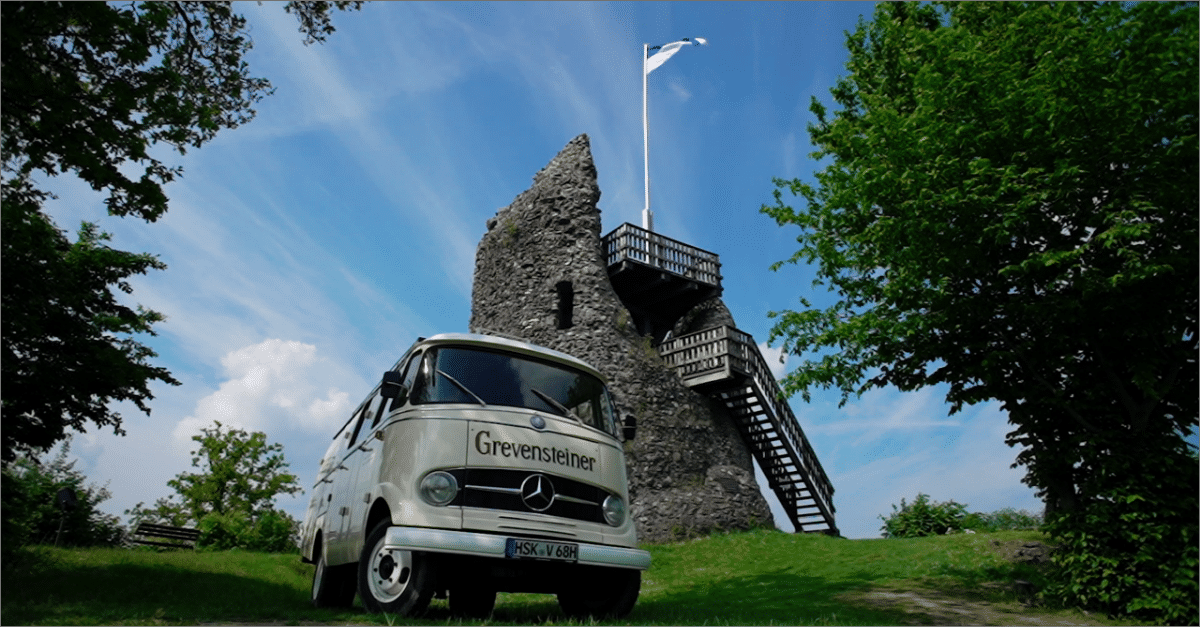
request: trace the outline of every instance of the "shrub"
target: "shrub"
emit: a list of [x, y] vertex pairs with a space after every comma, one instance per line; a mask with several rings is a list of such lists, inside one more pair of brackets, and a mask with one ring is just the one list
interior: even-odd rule
[[1036, 530], [1041, 528], [1042, 522], [1042, 514], [1032, 514], [1025, 510], [1017, 510], [1013, 508], [1004, 508], [990, 513], [972, 513], [966, 516], [961, 522], [960, 528], [984, 532], [1008, 531], [1013, 530]]
[[249, 521], [239, 512], [220, 513], [210, 512], [202, 517], [197, 526], [200, 532], [196, 547], [217, 550], [225, 550], [242, 547], [249, 530]]
[[241, 511], [219, 513], [211, 512], [203, 516], [198, 525], [201, 534], [196, 545], [200, 548], [215, 550], [225, 550], [237, 548], [251, 551], [272, 552], [289, 552], [297, 550], [296, 533], [298, 526], [296, 520], [284, 512], [272, 508], [258, 515], [252, 521]]
[[892, 504], [893, 513], [887, 517], [879, 516], [885, 522], [881, 530], [885, 538], [898, 538], [919, 537], [939, 535], [962, 528], [962, 522], [966, 515], [966, 506], [952, 500], [943, 503], [930, 501], [928, 495], [919, 493], [913, 503], [907, 503], [902, 497], [899, 509]]
[[1086, 506], [1048, 516], [1046, 528], [1059, 547], [1051, 556], [1056, 568], [1046, 595], [1068, 604], [1106, 613], [1111, 616], [1172, 625], [1200, 624], [1200, 580], [1197, 576], [1200, 560], [1197, 512], [1200, 507], [1200, 486], [1194, 454], [1183, 454], [1176, 448], [1146, 459], [1124, 459], [1128, 466], [1105, 473], [1091, 473], [1083, 487]]
[[[124, 532], [117, 517], [100, 511], [98, 505], [112, 496], [106, 487], [86, 483], [86, 476], [74, 468], [76, 460], [69, 460], [70, 442], [69, 438], [52, 458], [41, 461], [22, 455], [4, 466], [2, 473], [2, 529], [6, 556], [11, 550], [27, 544], [59, 544], [65, 546], [97, 546], [118, 544]], [[76, 498], [75, 507], [64, 510], [58, 506], [57, 493], [64, 488], [72, 490]]]
[[259, 516], [251, 530], [247, 543], [247, 549], [268, 552], [298, 552], [298, 522], [285, 512], [272, 509]]

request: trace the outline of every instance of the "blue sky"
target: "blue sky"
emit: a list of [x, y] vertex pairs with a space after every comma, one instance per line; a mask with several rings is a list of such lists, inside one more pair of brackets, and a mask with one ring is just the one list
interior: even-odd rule
[[[656, 231], [721, 255], [725, 299], [740, 328], [766, 341], [770, 311], [798, 307], [802, 295], [821, 307], [830, 297], [812, 290], [810, 268], [768, 268], [796, 251], [795, 235], [758, 211], [772, 197], [772, 177], [809, 177], [822, 166], [809, 159], [810, 97], [831, 104], [829, 89], [845, 71], [844, 32], [872, 13], [871, 3], [711, 3], [523, 4], [377, 3], [335, 17], [338, 30], [325, 45], [303, 47], [294, 19], [275, 5], [243, 4], [255, 46], [248, 60], [254, 73], [271, 79], [277, 92], [259, 104], [257, 119], [184, 156], [161, 154], [186, 172], [167, 188], [171, 210], [155, 224], [104, 216], [102, 198], [66, 176], [49, 182], [60, 198], [49, 207], [59, 226], [73, 232], [81, 220], [95, 221], [113, 235], [113, 247], [157, 254], [170, 268], [135, 280], [131, 300], [166, 314], [156, 337], [144, 338], [183, 386], [156, 386], [150, 417], [128, 407], [124, 438], [96, 430], [76, 437], [71, 449], [85, 474], [114, 492], [104, 508], [114, 513], [168, 495], [167, 480], [190, 467], [191, 436], [214, 420], [266, 433], [281, 444], [307, 491], [330, 437], [384, 371], [416, 337], [467, 329], [475, 248], [489, 218], [530, 185], [533, 176], [575, 135], [588, 133], [598, 170], [604, 232], [628, 221], [640, 225], [642, 202], [641, 46], [703, 36], [710, 46], [685, 48], [649, 77], [650, 161]], [[985, 512], [1009, 506], [1039, 512], [1042, 506], [1011, 465], [1017, 452], [1002, 443], [1010, 425], [996, 404], [981, 404], [950, 417], [940, 389], [909, 393], [881, 389], [838, 408], [838, 394], [816, 390], [811, 404], [792, 398], [793, 407], [833, 483], [839, 526], [848, 538], [879, 537], [880, 515], [920, 492]], [[284, 509], [302, 518], [307, 495], [279, 500]], [[764, 347], [773, 364], [779, 351]], [[777, 508], [780, 527], [791, 528]]]

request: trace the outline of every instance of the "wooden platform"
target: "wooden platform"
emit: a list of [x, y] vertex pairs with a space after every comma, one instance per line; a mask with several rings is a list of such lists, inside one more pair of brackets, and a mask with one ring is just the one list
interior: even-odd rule
[[719, 256], [715, 254], [641, 228], [626, 222], [601, 239], [610, 280], [619, 298], [633, 316], [639, 333], [652, 335], [656, 342], [661, 341], [676, 320], [699, 303], [722, 294]]

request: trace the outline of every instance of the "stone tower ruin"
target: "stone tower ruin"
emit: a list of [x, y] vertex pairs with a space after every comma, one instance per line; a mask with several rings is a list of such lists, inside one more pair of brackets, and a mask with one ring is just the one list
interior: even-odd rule
[[[714, 358], [729, 365], [728, 355], [712, 355], [714, 331], [726, 341], [737, 328], [721, 299], [717, 257], [626, 224], [602, 239], [597, 178], [586, 134], [574, 139], [534, 177], [533, 185], [490, 219], [476, 254], [470, 331], [516, 338], [571, 354], [589, 362], [607, 376], [619, 415], [637, 418], [638, 436], [625, 444], [630, 484], [630, 510], [643, 540], [658, 541], [721, 530], [771, 526], [774, 518], [754, 479], [752, 454], [757, 456], [771, 483], [779, 484], [793, 468], [777, 466], [761, 455], [763, 437], [774, 436], [747, 419], [746, 398], [713, 374]], [[831, 491], [815, 457], [793, 454], [795, 465], [814, 465], [826, 485], [822, 531], [836, 532], [832, 517]], [[688, 263], [678, 255], [693, 255], [697, 250], [703, 263]], [[754, 408], [781, 403], [751, 397]], [[808, 530], [790, 509], [797, 530]], [[686, 275], [709, 272], [700, 282]]]

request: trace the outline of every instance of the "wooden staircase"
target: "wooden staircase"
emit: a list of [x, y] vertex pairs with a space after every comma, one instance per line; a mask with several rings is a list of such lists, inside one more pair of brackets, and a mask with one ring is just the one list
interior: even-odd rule
[[666, 340], [667, 331], [681, 315], [703, 301], [722, 293], [719, 256], [626, 223], [601, 239], [609, 275], [618, 296], [634, 316], [639, 332], [652, 336], [664, 361], [676, 369], [686, 385], [724, 404], [797, 531], [838, 534], [832, 497], [834, 490], [752, 336], [730, 326], [716, 326]]
[[729, 326], [717, 326], [671, 339], [658, 346], [665, 363], [676, 368], [686, 385], [706, 394], [726, 407], [796, 530], [838, 535], [832, 498], [833, 487], [751, 335]]

